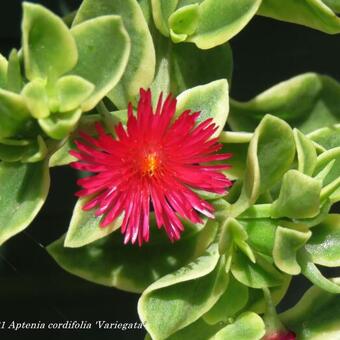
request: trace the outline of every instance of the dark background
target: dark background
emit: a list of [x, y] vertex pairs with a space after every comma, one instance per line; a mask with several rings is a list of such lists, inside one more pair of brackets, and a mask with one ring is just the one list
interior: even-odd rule
[[[28, 229], [8, 241], [0, 250], [0, 320], [60, 322], [68, 320], [85, 320], [90, 321], [101, 320], [127, 322], [139, 321], [136, 309], [138, 296], [93, 284], [71, 275], [61, 269], [47, 254], [43, 247], [56, 239], [66, 231], [75, 201], [75, 172], [68, 168], [55, 168], [51, 170], [52, 182], [52, 189], [43, 210]], [[275, 84], [298, 74], [311, 71], [327, 74], [340, 81], [340, 36], [333, 36], [300, 26], [256, 16], [246, 28], [231, 41], [234, 57], [234, 70], [231, 94], [235, 99], [246, 100]], [[64, 339], [72, 338], [81, 339], [143, 339], [144, 331], [105, 331], [101, 330], [80, 332], [54, 331], [49, 333], [45, 331], [35, 331], [32, 335], [27, 331], [5, 333], [0, 330], [0, 339], [25, 338]], [[0, 17], [0, 52], [6, 57], [12, 47], [20, 48], [21, 0], [5, 0], [1, 2]], [[292, 306], [306, 289], [309, 283], [300, 277], [295, 279], [285, 301], [280, 304], [280, 311]], [[39, 1], [59, 14], [61, 13], [60, 0]], [[77, 6], [79, 1], [68, 0], [70, 8]], [[324, 273], [332, 276], [339, 275], [334, 269]]]

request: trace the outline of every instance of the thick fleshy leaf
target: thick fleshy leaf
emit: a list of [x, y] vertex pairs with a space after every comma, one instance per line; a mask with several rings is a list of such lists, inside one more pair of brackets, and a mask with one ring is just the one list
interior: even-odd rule
[[80, 76], [95, 85], [95, 90], [87, 100], [82, 105], [82, 110], [87, 111], [92, 109], [118, 82], [121, 78], [123, 74], [128, 61], [130, 50], [130, 39], [125, 29], [121, 18], [113, 15], [109, 15], [88, 20], [72, 28], [71, 32], [75, 39], [77, 45], [79, 56], [78, 63], [71, 73]]
[[237, 219], [244, 227], [247, 233], [248, 237], [247, 241], [253, 249], [263, 254], [271, 256], [273, 251], [275, 235], [276, 230], [279, 222], [268, 218], [260, 218], [258, 219]]
[[283, 178], [279, 196], [277, 200], [271, 205], [271, 216], [274, 218], [284, 217], [295, 218], [314, 218], [320, 211], [320, 203], [321, 185], [320, 181], [311, 177], [307, 176], [296, 170], [289, 170], [284, 176]]
[[[193, 44], [173, 44], [170, 39], [164, 38], [153, 25], [151, 9], [148, 1], [139, 1], [149, 25], [153, 38], [154, 43], [157, 47], [156, 56], [156, 68], [155, 77], [151, 87], [153, 95], [153, 101], [156, 105], [160, 92], [167, 93], [171, 92], [173, 95], [177, 95], [186, 90], [196, 86], [206, 84], [217, 79], [227, 79], [230, 84], [231, 80], [232, 70], [233, 65], [231, 48], [227, 43], [210, 50], [200, 50]], [[163, 3], [164, 5], [170, 3], [170, 0]]]
[[214, 123], [218, 126], [215, 136], [218, 136], [221, 131], [222, 131], [227, 119], [229, 110], [228, 91], [228, 84], [227, 80], [223, 79], [221, 80], [217, 80], [208, 84], [195, 87], [180, 94], [177, 98], [177, 115], [189, 108], [192, 112], [199, 111], [200, 115], [198, 121], [201, 122], [209, 118], [213, 118]]
[[258, 9], [261, 2], [260, 0], [231, 0], [227, 1], [221, 0], [205, 0], [200, 5], [199, 11], [200, 13], [199, 22], [194, 34], [188, 38], [188, 41], [193, 42], [201, 49], [208, 49], [224, 43], [240, 32], [255, 14]]
[[[340, 20], [330, 7], [327, 6], [327, 2], [331, 2], [332, 0], [328, 0], [324, 1], [320, 0], [302, 0], [298, 1], [292, 0], [285, 0], [284, 4], [279, 0], [263, 0], [259, 12], [259, 14], [281, 20], [306, 26], [331, 34], [335, 34], [340, 32]], [[339, 3], [336, 8], [339, 8]], [[333, 1], [333, 6], [335, 1]]]
[[54, 81], [61, 75], [71, 70], [76, 65], [78, 55], [75, 41], [65, 23], [56, 15], [42, 6], [26, 2], [24, 5], [24, 9], [22, 29], [23, 33], [23, 50], [25, 65], [26, 76], [30, 80], [37, 78], [49, 78]]
[[256, 263], [251, 262], [244, 254], [239, 251], [236, 251], [233, 256], [233, 262], [231, 268], [232, 273], [237, 280], [248, 287], [257, 288], [271, 287], [278, 286], [282, 284], [284, 279], [284, 275], [279, 272], [263, 255], [257, 254], [256, 259]]
[[246, 312], [238, 317], [233, 323], [225, 327], [215, 334], [215, 336], [211, 339], [216, 340], [224, 340], [228, 339], [237, 340], [260, 340], [265, 333], [265, 326], [264, 322], [259, 315], [252, 312]]
[[11, 137], [22, 131], [25, 127], [25, 125], [30, 117], [30, 114], [27, 108], [23, 99], [20, 95], [1, 89], [0, 90], [0, 138], [6, 138]]
[[[328, 166], [332, 161], [331, 167], [323, 179], [323, 186], [326, 186], [339, 179], [340, 169], [340, 147], [335, 147], [324, 152], [318, 156], [316, 169], [315, 170], [315, 174], [319, 173]], [[332, 200], [340, 197], [340, 189], [339, 189], [331, 195], [330, 199]]]
[[132, 245], [123, 245], [123, 237], [118, 230], [110, 235], [85, 246], [78, 248], [64, 248], [64, 244], [65, 238], [63, 237], [48, 246], [48, 252], [62, 268], [71, 273], [93, 282], [120, 289], [133, 292], [141, 292], [152, 283], [161, 277], [185, 265], [201, 254], [214, 237], [216, 232], [216, 224], [210, 223], [204, 227], [187, 225], [181, 240], [173, 244], [169, 242], [165, 233], [154, 228], [151, 233], [151, 241], [140, 248]]
[[[296, 333], [299, 340], [331, 340], [340, 338], [340, 295], [328, 293], [321, 289], [315, 286], [313, 286], [306, 292], [295, 306], [279, 315], [280, 318], [285, 325]], [[332, 281], [340, 285], [340, 278], [336, 278]]]
[[232, 99], [230, 103], [231, 107], [228, 122], [234, 131], [248, 131], [252, 132], [265, 114], [269, 113], [285, 120], [292, 126], [298, 128], [304, 133], [308, 133], [318, 129], [340, 122], [340, 84], [333, 79], [329, 77], [312, 73], [307, 73], [292, 78], [286, 81], [280, 83], [269, 89], [247, 102], [238, 102]]
[[170, 29], [170, 35], [174, 43], [178, 43], [186, 40], [188, 36], [194, 33], [197, 28], [199, 22], [200, 14], [200, 7], [198, 3], [193, 3], [179, 8], [169, 16], [168, 22]]
[[14, 141], [4, 140], [0, 141], [0, 160], [7, 162], [15, 162], [20, 161], [24, 163], [31, 163], [38, 162], [44, 159], [47, 153], [47, 148], [45, 143], [42, 137], [38, 136], [36, 140], [20, 140], [24, 143], [10, 143]]
[[108, 95], [115, 105], [120, 108], [126, 108], [129, 101], [135, 102], [137, 96], [140, 88], [148, 88], [153, 80], [155, 69], [155, 53], [152, 38], [140, 7], [136, 0], [85, 0], [79, 9], [73, 23], [75, 25], [92, 18], [104, 15], [120, 15], [131, 40], [131, 49], [128, 63], [120, 81]]
[[340, 214], [329, 214], [322, 222], [322, 223], [313, 228], [313, 233], [311, 237], [306, 245], [306, 249], [310, 254], [313, 262], [321, 265], [326, 266], [333, 267], [340, 266]]
[[22, 92], [22, 95], [29, 110], [32, 116], [37, 119], [45, 118], [50, 115], [49, 103], [49, 99], [46, 90], [46, 81], [42, 79], [37, 78], [32, 81], [26, 84]]
[[340, 124], [337, 124], [329, 126], [316, 130], [308, 135], [309, 138], [328, 150], [329, 149], [337, 147], [340, 147]]
[[294, 158], [295, 152], [295, 144], [292, 130], [286, 122], [276, 117], [270, 115], [266, 115], [256, 129], [254, 134], [249, 144], [246, 167], [244, 178], [244, 183], [241, 195], [239, 199], [232, 208], [231, 212], [234, 217], [240, 214], [256, 201], [260, 194], [266, 191], [279, 181], [284, 173], [289, 169]]
[[8, 163], [2, 162], [0, 165], [0, 181], [1, 185], [0, 190], [0, 245], [4, 242], [27, 227], [35, 217], [44, 203], [48, 193], [50, 180], [48, 167], [46, 162], [41, 162], [29, 164], [15, 163]]
[[76, 109], [76, 110], [68, 112], [62, 113], [55, 113], [50, 116], [46, 118], [39, 119], [38, 122], [40, 126], [49, 137], [56, 139], [62, 139], [66, 137], [71, 132], [75, 129], [78, 122], [80, 118], [82, 113], [80, 109]]
[[155, 24], [157, 28], [163, 35], [167, 36], [169, 35], [168, 20], [169, 16], [174, 12], [177, 6], [179, 0], [166, 0], [168, 1], [160, 0], [151, 0], [152, 6], [152, 13]]
[[221, 233], [219, 243], [219, 250], [220, 254], [231, 255], [232, 248], [235, 246], [249, 258], [249, 260], [255, 263], [255, 255], [250, 247], [247, 242], [248, 236], [245, 230], [242, 225], [236, 219], [232, 218], [227, 218], [225, 222], [221, 225]]
[[[224, 268], [225, 262], [218, 254], [217, 245], [213, 243], [204, 254], [193, 262], [171, 274], [165, 276], [154, 283], [144, 291], [139, 301], [138, 308], [139, 315], [147, 330], [153, 338], [160, 339], [164, 339], [172, 334], [197, 320], [213, 306], [225, 290], [228, 283], [228, 276], [225, 272]], [[169, 300], [172, 301], [169, 305]]]
[[94, 90], [94, 85], [89, 82], [81, 77], [72, 75], [69, 75], [59, 78], [56, 84], [56, 88], [58, 103], [59, 104], [58, 111], [63, 112], [71, 111], [76, 109], [80, 107], [83, 102], [89, 97]]
[[0, 88], [5, 88], [5, 87], [7, 84], [7, 74], [8, 62], [4, 56], [0, 54]]
[[303, 173], [311, 176], [313, 173], [316, 165], [317, 159], [317, 154], [314, 146], [311, 140], [308, 138], [297, 129], [294, 129], [294, 134], [297, 152], [298, 164], [298, 170]]
[[340, 294], [340, 285], [337, 284], [323, 276], [323, 275], [317, 267], [312, 261], [312, 257], [305, 249], [301, 249], [298, 255], [298, 262], [301, 267], [301, 271], [304, 276], [310, 280], [313, 284], [330, 293], [336, 294]]
[[95, 241], [108, 235], [120, 227], [124, 216], [122, 215], [114, 221], [109, 225], [104, 228], [100, 226], [101, 216], [96, 216], [93, 210], [85, 211], [81, 208], [86, 204], [87, 199], [79, 199], [74, 209], [73, 213], [68, 230], [66, 234], [64, 245], [66, 247], [74, 248], [81, 247]]
[[19, 57], [17, 51], [18, 50], [13, 49], [10, 54], [9, 57], [7, 71], [7, 80], [6, 89], [13, 92], [17, 93], [21, 93], [20, 92], [23, 86], [23, 81], [21, 73], [21, 67]]
[[301, 271], [300, 266], [297, 261], [297, 251], [307, 242], [311, 235], [311, 231], [305, 232], [301, 232], [293, 229], [283, 228], [279, 226], [276, 231], [275, 238], [273, 253], [273, 257], [275, 265], [282, 271], [291, 275], [298, 275]]
[[230, 274], [228, 286], [226, 290], [216, 303], [203, 317], [206, 322], [212, 325], [221, 322], [228, 322], [229, 319], [234, 316], [240, 311], [244, 308], [247, 303], [248, 299], [248, 288], [235, 279]]

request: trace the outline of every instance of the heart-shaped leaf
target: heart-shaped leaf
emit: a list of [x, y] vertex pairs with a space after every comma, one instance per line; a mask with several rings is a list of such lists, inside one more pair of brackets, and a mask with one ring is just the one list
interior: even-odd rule
[[216, 244], [212, 244], [203, 255], [193, 262], [171, 274], [165, 276], [147, 288], [142, 295], [139, 301], [138, 308], [139, 315], [147, 330], [153, 338], [160, 339], [164, 339], [177, 331], [194, 322], [212, 307], [225, 290], [228, 282], [228, 277], [224, 269], [224, 262], [222, 257], [219, 262], [219, 256]]

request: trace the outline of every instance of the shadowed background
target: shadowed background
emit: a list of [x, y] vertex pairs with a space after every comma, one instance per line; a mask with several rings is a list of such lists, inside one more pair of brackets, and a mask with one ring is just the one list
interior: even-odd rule
[[[131, 294], [93, 284], [71, 275], [61, 269], [45, 251], [44, 247], [59, 237], [66, 231], [76, 199], [73, 194], [76, 190], [76, 175], [74, 170], [64, 167], [51, 170], [51, 189], [46, 204], [39, 215], [27, 230], [8, 241], [0, 250], [0, 321], [62, 322], [69, 320], [87, 321], [104, 320], [111, 322], [139, 322], [136, 308], [139, 295]], [[247, 100], [278, 82], [308, 71], [313, 71], [329, 75], [340, 81], [340, 36], [332, 36], [310, 29], [261, 17], [255, 17], [246, 28], [231, 41], [234, 58], [234, 68], [231, 92], [232, 97], [239, 100]], [[133, 330], [124, 332], [117, 330], [99, 330], [78, 332], [56, 331], [34, 331], [33, 335], [27, 331], [4, 333], [0, 328], [0, 339], [17, 339], [35, 338], [66, 339], [71, 337], [78, 339], [144, 339], [144, 331]], [[0, 21], [0, 52], [6, 57], [12, 47], [20, 48], [21, 0], [6, 0], [1, 2]], [[292, 306], [299, 298], [310, 284], [304, 279], [300, 277], [295, 279], [284, 302], [280, 303], [280, 310]], [[38, 1], [60, 15], [66, 9], [61, 1]], [[329, 270], [324, 273], [329, 276], [340, 276], [340, 270]], [[75, 8], [80, 1], [67, 0], [68, 8]]]

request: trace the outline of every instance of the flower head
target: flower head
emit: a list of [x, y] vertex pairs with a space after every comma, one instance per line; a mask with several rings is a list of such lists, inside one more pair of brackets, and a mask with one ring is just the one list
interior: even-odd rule
[[149, 220], [151, 205], [153, 208], [158, 228], [163, 227], [171, 240], [178, 240], [184, 228], [180, 218], [186, 219], [194, 223], [203, 223], [199, 213], [212, 218], [214, 210], [212, 205], [199, 197], [192, 189], [197, 189], [224, 195], [231, 182], [221, 171], [230, 166], [222, 164], [212, 164], [212, 162], [229, 159], [230, 154], [216, 154], [221, 148], [217, 138], [211, 138], [217, 128], [211, 118], [196, 125], [200, 112], [185, 111], [175, 120], [176, 100], [170, 95], [163, 101], [161, 94], [155, 111], [152, 107], [150, 90], [141, 90], [136, 116], [134, 115], [132, 105], [128, 105], [128, 119], [126, 129], [120, 122], [115, 128], [115, 137], [106, 133], [100, 123], [95, 124], [99, 136], [95, 138], [80, 132], [81, 140], [76, 141], [77, 150], [72, 150], [71, 154], [79, 160], [71, 165], [77, 169], [95, 173], [95, 175], [85, 178], [79, 179], [78, 183], [83, 189], [76, 193], [80, 197], [89, 196], [89, 201], [84, 205], [83, 210], [96, 209], [96, 216], [103, 216], [100, 226], [105, 227], [124, 213], [121, 229], [125, 236], [124, 242], [141, 243], [149, 240]]

